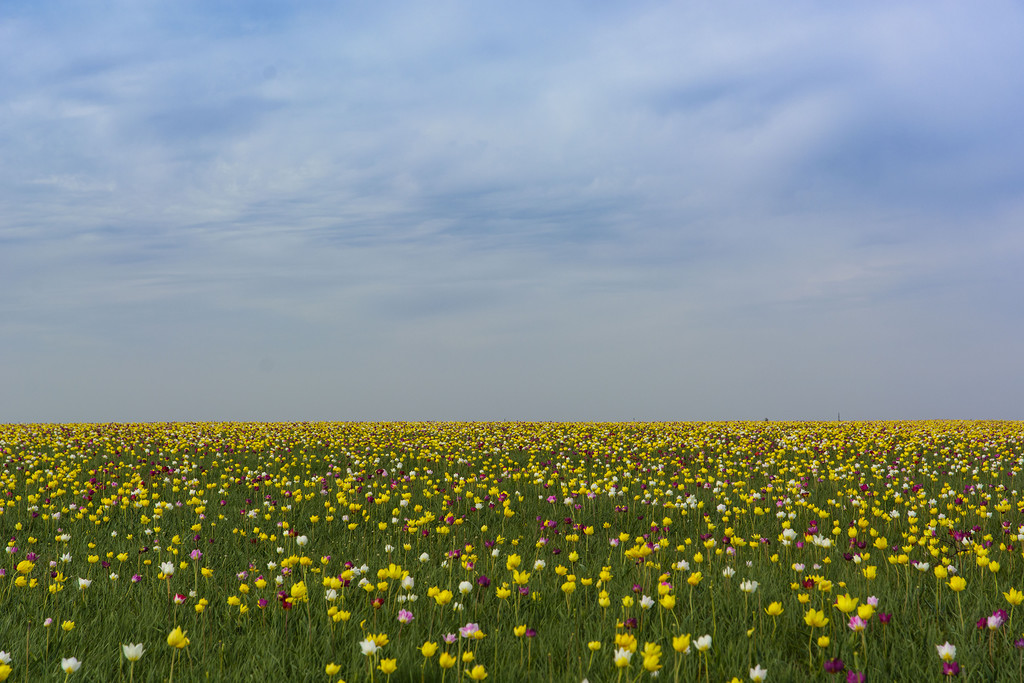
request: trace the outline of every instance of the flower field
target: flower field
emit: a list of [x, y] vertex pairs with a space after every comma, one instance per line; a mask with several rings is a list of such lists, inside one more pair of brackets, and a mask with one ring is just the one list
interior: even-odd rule
[[1014, 612], [1024, 599], [1024, 500], [1021, 495], [1024, 422], [759, 423], [204, 423], [0, 426], [0, 527], [6, 548], [0, 564], [0, 680], [39, 681], [476, 681], [821, 681], [1024, 680], [1024, 616]]

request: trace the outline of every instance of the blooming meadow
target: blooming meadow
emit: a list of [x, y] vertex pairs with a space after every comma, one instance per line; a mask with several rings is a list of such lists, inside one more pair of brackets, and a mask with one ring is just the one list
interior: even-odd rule
[[763, 423], [205, 423], [0, 426], [0, 530], [6, 546], [0, 561], [0, 680], [159, 681], [169, 680], [426, 681], [821, 681], [1024, 680], [1024, 592], [1024, 523], [1021, 474], [1024, 423], [995, 422]]

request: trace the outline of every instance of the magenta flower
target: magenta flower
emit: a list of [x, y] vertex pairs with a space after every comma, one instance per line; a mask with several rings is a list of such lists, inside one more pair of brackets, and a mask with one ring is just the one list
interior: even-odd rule
[[847, 683], [865, 683], [866, 679], [866, 674], [862, 672], [848, 671], [846, 679]]
[[958, 676], [960, 672], [960, 665], [955, 661], [950, 662], [943, 662], [942, 669], [943, 675], [948, 676]]
[[850, 618], [848, 625], [850, 629], [856, 632], [862, 631], [866, 628], [867, 624], [865, 620], [857, 615], [855, 615]]
[[411, 611], [400, 609], [398, 613], [398, 621], [403, 624], [407, 624], [414, 620], [414, 616]]
[[824, 670], [829, 673], [833, 674], [842, 672], [845, 668], [843, 660], [836, 658], [824, 661]]
[[459, 631], [463, 638], [469, 638], [473, 636], [473, 634], [480, 630], [479, 624], [475, 623], [467, 623], [464, 627], [460, 627]]
[[457, 635], [453, 633], [448, 633], [443, 636], [444, 641], [449, 644], [454, 643], [457, 639]]

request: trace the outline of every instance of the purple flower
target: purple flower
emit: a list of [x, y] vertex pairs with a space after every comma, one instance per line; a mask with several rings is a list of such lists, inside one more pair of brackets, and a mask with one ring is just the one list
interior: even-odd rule
[[862, 672], [848, 671], [846, 679], [847, 683], [865, 683], [866, 679], [866, 675]]
[[879, 620], [882, 624], [886, 624], [890, 623], [892, 617], [891, 613], [880, 612], [878, 615]]
[[824, 661], [824, 670], [829, 673], [833, 674], [842, 672], [845, 668], [843, 660], [836, 658]]
[[537, 633], [534, 629], [530, 628], [528, 628], [525, 633], [525, 637], [531, 638], [536, 637]]
[[943, 675], [948, 676], [955, 676], [959, 675], [960, 671], [960, 665], [955, 661], [950, 662], [944, 662], [942, 665], [942, 669]]

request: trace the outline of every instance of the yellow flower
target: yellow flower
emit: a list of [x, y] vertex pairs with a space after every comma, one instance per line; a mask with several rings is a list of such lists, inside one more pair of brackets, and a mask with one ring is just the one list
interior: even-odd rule
[[692, 573], [687, 579], [687, 581], [690, 586], [694, 586], [698, 585], [701, 581], [703, 577], [701, 572], [697, 571]]
[[390, 659], [382, 659], [378, 667], [378, 669], [384, 673], [384, 674], [389, 675], [394, 672], [397, 668], [397, 658], [392, 658]]
[[477, 664], [472, 670], [466, 673], [470, 679], [478, 681], [484, 680], [488, 674], [487, 674], [484, 666]]
[[1003, 594], [1008, 603], [1014, 606], [1020, 605], [1023, 600], [1024, 602], [1024, 593], [1013, 588], [1010, 588], [1009, 592], [1004, 592]]
[[659, 600], [659, 602], [663, 608], [670, 610], [674, 608], [676, 602], [675, 595], [667, 594]]
[[866, 579], [871, 580], [875, 579], [877, 575], [877, 566], [871, 565], [863, 569], [862, 572]]
[[454, 666], [457, 660], [447, 652], [443, 652], [439, 658], [439, 666], [444, 669], [448, 669]]
[[690, 641], [691, 637], [690, 634], [683, 634], [683, 635], [672, 637], [672, 643], [673, 649], [678, 652], [687, 652], [690, 647]]
[[857, 609], [858, 616], [862, 619], [866, 621], [870, 620], [874, 613], [874, 607], [870, 604], [865, 603], [858, 606]]
[[521, 637], [525, 634], [527, 626], [523, 625], [518, 626], [514, 627], [514, 636]]
[[186, 636], [179, 625], [178, 627], [171, 631], [167, 637], [167, 642], [169, 646], [181, 649], [189, 645], [190, 641]]
[[817, 639], [817, 643], [819, 647], [824, 648], [828, 647], [830, 643], [830, 640], [828, 636], [822, 636]]
[[467, 651], [462, 654], [462, 662], [468, 664], [474, 660], [474, 653], [471, 651]]
[[661, 669], [659, 658], [659, 656], [644, 656], [642, 663], [643, 668], [648, 671], [653, 673]]
[[947, 568], [941, 565], [937, 565], [933, 571], [937, 579], [944, 579], [948, 577], [948, 573]]
[[847, 594], [837, 597], [836, 607], [845, 614], [853, 611], [856, 607], [859, 600], [858, 598], [854, 598]]
[[804, 620], [807, 625], [813, 627], [823, 627], [829, 623], [829, 619], [825, 617], [825, 613], [824, 610], [819, 611], [812, 608], [804, 616]]
[[435, 642], [427, 641], [419, 648], [422, 655], [426, 658], [431, 658], [436, 652], [439, 645]]
[[23, 560], [18, 563], [17, 567], [17, 571], [22, 574], [27, 574], [31, 572], [34, 568], [35, 564], [32, 562], [27, 560]]
[[12, 669], [9, 665], [5, 664], [0, 664], [0, 682], [5, 681], [9, 676], [12, 671]]
[[292, 585], [290, 594], [293, 600], [297, 602], [306, 600], [307, 596], [307, 589], [304, 582], [300, 581]]
[[636, 638], [630, 634], [626, 633], [616, 633], [614, 638], [617, 649], [618, 648], [626, 650], [632, 653], [636, 651], [637, 645]]
[[765, 610], [766, 614], [774, 617], [780, 615], [784, 612], [781, 602], [775, 601], [777, 602], [771, 602]]
[[954, 576], [947, 584], [953, 591], [958, 592], [964, 590], [966, 586], [966, 580], [959, 576]]
[[601, 649], [602, 645], [601, 641], [588, 641], [588, 647], [590, 651], [594, 652]]
[[75, 625], [75, 621], [65, 621], [61, 623], [61, 627], [65, 632], [69, 632], [74, 629]]
[[336, 674], [340, 671], [341, 667], [333, 662], [326, 665], [325, 670], [327, 675], [332, 676]]

